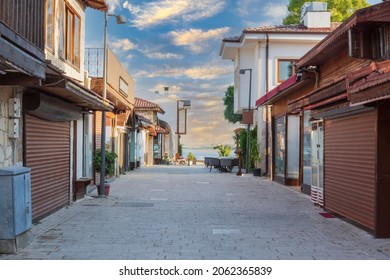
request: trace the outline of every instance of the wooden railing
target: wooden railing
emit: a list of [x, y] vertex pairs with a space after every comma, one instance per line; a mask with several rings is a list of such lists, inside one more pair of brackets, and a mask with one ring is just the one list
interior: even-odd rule
[[45, 8], [44, 4], [44, 0], [0, 0], [0, 20], [7, 25], [14, 31], [29, 41], [37, 47], [42, 50], [44, 50], [44, 25], [45, 21], [44, 16]]

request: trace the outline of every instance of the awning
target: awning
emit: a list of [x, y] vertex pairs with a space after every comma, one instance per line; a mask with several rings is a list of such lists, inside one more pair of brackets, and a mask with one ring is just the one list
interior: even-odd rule
[[264, 105], [269, 102], [278, 95], [280, 94], [286, 89], [294, 85], [299, 82], [297, 79], [297, 75], [294, 75], [292, 76], [275, 88], [268, 92], [266, 94], [256, 101], [256, 107], [258, 107], [262, 105]]
[[41, 79], [45, 79], [45, 61], [44, 63], [45, 56], [43, 52], [24, 38], [16, 33], [0, 21], [0, 76], [9, 73], [20, 73], [32, 76]]
[[165, 128], [164, 128], [160, 126], [156, 125], [155, 128], [156, 132], [159, 134], [168, 134]]
[[355, 106], [361, 104], [365, 104], [380, 100], [386, 99], [390, 98], [390, 60], [379, 62], [372, 62], [369, 66], [358, 69], [352, 72], [348, 73], [347, 78], [347, 88], [348, 96], [351, 105]]
[[163, 120], [159, 119], [158, 122], [159, 126], [164, 129], [166, 134], [167, 134], [171, 132], [171, 128], [167, 122]]
[[342, 100], [347, 98], [346, 89], [346, 85], [345, 78], [341, 77], [341, 78], [319, 88], [305, 95], [299, 97], [288, 102], [288, 112], [295, 112], [300, 110], [303, 108], [307, 109], [311, 109], [327, 105], [333, 102], [338, 102]]
[[68, 77], [62, 76], [57, 82], [41, 86], [37, 86], [29, 87], [37, 91], [43, 92], [56, 97], [82, 108], [85, 111], [95, 110], [98, 111], [111, 111], [115, 108], [109, 101], [104, 99], [96, 93], [92, 91], [80, 84], [76, 81]]
[[[135, 106], [128, 100], [108, 84], [107, 83], [106, 95], [108, 100], [114, 105], [117, 110], [132, 110]], [[101, 78], [93, 78], [91, 82], [91, 87], [94, 92], [99, 93], [100, 96], [102, 96], [103, 90], [103, 79]]]
[[84, 0], [85, 4], [89, 7], [96, 9], [100, 11], [107, 12], [108, 8], [108, 7], [105, 0]]

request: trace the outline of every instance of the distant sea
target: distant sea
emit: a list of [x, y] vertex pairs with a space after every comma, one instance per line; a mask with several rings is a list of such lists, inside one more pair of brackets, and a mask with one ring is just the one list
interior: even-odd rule
[[183, 147], [183, 156], [185, 159], [190, 151], [194, 155], [197, 160], [204, 160], [205, 157], [218, 157], [218, 152], [210, 147], [211, 148], [201, 148], [187, 147]]

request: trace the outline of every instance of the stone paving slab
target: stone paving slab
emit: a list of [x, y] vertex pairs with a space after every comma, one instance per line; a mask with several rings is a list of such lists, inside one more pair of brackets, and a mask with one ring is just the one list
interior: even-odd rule
[[284, 260], [339, 259], [353, 260], [390, 259], [390, 239], [376, 239], [363, 230], [339, 218], [325, 218], [318, 214], [324, 210], [313, 205], [307, 195], [302, 194], [291, 188], [248, 174], [237, 176], [233, 173], [222, 173], [199, 166], [156, 166], [141, 168], [123, 175], [112, 183], [109, 198], [96, 198], [94, 192], [88, 197], [56, 212], [32, 227], [34, 240], [27, 248], [14, 255], [0, 255], [0, 260], [37, 259], [113, 259], [143, 259], [158, 260], [171, 259], [198, 260], [235, 259], [239, 260], [252, 259]]

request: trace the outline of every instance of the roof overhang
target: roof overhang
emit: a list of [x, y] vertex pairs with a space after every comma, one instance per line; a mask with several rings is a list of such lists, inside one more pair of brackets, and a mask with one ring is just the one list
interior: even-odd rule
[[16, 33], [0, 21], [0, 77], [9, 73], [19, 73], [35, 77], [39, 79], [45, 79], [45, 61], [44, 63], [45, 56], [42, 50], [32, 44], [21, 36]]
[[[116, 91], [113, 87], [108, 84], [107, 83], [107, 87], [106, 92], [107, 98], [115, 107], [115, 109], [120, 111], [133, 110], [134, 106], [130, 101], [125, 98], [122, 94]], [[94, 82], [94, 86], [92, 88], [95, 92], [99, 94], [99, 96], [102, 96], [103, 90], [103, 78], [93, 78]]]
[[85, 3], [87, 7], [88, 7], [99, 10], [99, 11], [106, 12], [108, 11], [108, 5], [106, 4], [106, 0], [84, 0]]
[[311, 78], [307, 76], [299, 77], [296, 75], [291, 76], [291, 77], [275, 88], [268, 92], [263, 96], [256, 101], [256, 107], [273, 104], [275, 102], [283, 98], [287, 95], [292, 92], [295, 92], [305, 86], [313, 82]]
[[28, 87], [38, 91], [43, 92], [48, 94], [59, 98], [65, 101], [75, 105], [81, 108], [85, 111], [91, 111], [89, 110], [98, 111], [111, 111], [115, 108], [109, 101], [104, 99], [96, 93], [92, 91], [80, 84], [76, 81], [66, 76], [62, 76], [54, 83], [48, 84], [41, 86], [36, 86]]
[[357, 25], [372, 22], [390, 22], [390, 17], [388, 16], [390, 11], [390, 2], [386, 1], [366, 8], [361, 9], [357, 11], [341, 25], [308, 52], [297, 62], [298, 67], [318, 65], [319, 63], [328, 59], [328, 57], [324, 54], [334, 51], [338, 51], [338, 47], [341, 43], [343, 44], [347, 43], [348, 31], [349, 30]]

